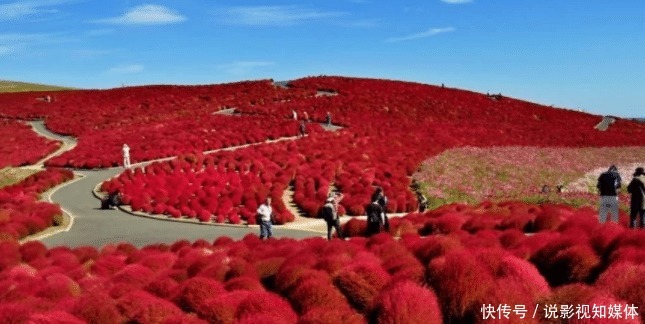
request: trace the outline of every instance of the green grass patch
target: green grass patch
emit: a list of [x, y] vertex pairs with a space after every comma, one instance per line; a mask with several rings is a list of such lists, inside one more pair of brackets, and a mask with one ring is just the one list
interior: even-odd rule
[[0, 80], [0, 93], [20, 92], [41, 91], [52, 91], [69, 90], [73, 90], [73, 88], [57, 86], [32, 83], [11, 81], [5, 80]]

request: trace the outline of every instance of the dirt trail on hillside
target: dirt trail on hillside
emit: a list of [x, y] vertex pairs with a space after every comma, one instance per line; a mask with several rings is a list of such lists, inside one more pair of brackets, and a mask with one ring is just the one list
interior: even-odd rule
[[[566, 185], [563, 189], [563, 192], [590, 192], [590, 188], [594, 194], [598, 177], [604, 172], [608, 171], [608, 166], [605, 167], [599, 167], [589, 171], [583, 176]], [[624, 189], [632, 179], [634, 171], [638, 167], [645, 167], [645, 161], [637, 163], [621, 164], [616, 165], [622, 180], [622, 185]]]

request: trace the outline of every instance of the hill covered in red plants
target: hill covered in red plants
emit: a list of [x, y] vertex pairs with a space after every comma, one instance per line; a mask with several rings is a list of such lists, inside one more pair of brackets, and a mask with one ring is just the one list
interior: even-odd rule
[[[171, 215], [183, 209], [181, 214], [193, 217], [207, 210], [215, 216], [232, 213], [247, 221], [256, 206], [269, 194], [278, 202], [289, 181], [293, 181], [296, 203], [306, 214], [313, 216], [332, 185], [344, 193], [343, 208], [349, 215], [361, 215], [375, 185], [383, 186], [390, 197], [390, 212], [409, 212], [417, 209], [416, 198], [409, 189], [410, 177], [423, 160], [450, 148], [464, 146], [486, 147], [516, 145], [550, 147], [570, 147], [639, 145], [645, 137], [645, 126], [628, 121], [619, 121], [604, 133], [593, 129], [600, 117], [579, 112], [553, 108], [505, 97], [493, 97], [466, 91], [404, 82], [330, 77], [301, 79], [291, 82], [289, 90], [307, 94], [320, 91], [336, 94], [328, 96], [294, 96], [287, 100], [275, 100], [236, 106], [241, 115], [289, 118], [294, 110], [302, 117], [306, 111], [313, 121], [324, 122], [327, 112], [331, 114], [333, 124], [345, 127], [337, 133], [317, 132], [309, 137], [288, 143], [282, 143], [211, 155], [182, 171], [201, 172], [210, 164], [219, 172], [248, 172], [248, 161], [262, 159], [253, 172], [256, 183], [252, 186], [234, 186], [227, 184], [226, 188], [215, 188], [218, 195], [203, 197], [198, 204], [192, 199], [177, 201], [167, 206], [169, 194], [164, 193], [164, 188], [152, 184], [156, 179], [179, 175], [164, 165], [167, 175], [141, 173], [135, 181], [125, 174], [105, 187], [109, 192], [120, 188], [135, 201], [138, 209]], [[280, 223], [294, 218], [288, 211], [278, 206]], [[215, 210], [209, 199], [233, 206]], [[236, 191], [246, 192], [249, 199], [240, 200]], [[145, 196], [146, 188], [156, 191], [154, 195]], [[183, 162], [177, 160], [172, 168]], [[134, 189], [124, 183], [138, 186]]]
[[[126, 142], [131, 148], [132, 161], [136, 162], [181, 154], [181, 158], [158, 168], [156, 172], [126, 173], [102, 187], [109, 191], [122, 190], [135, 209], [169, 215], [178, 214], [203, 219], [235, 222], [247, 220], [254, 207], [270, 194], [276, 203], [290, 184], [294, 186], [296, 204], [310, 216], [314, 215], [330, 188], [334, 187], [344, 193], [343, 208], [350, 215], [361, 215], [375, 185], [382, 186], [390, 198], [390, 212], [411, 212], [417, 209], [416, 197], [409, 189], [410, 177], [424, 160], [450, 148], [466, 146], [485, 147], [493, 146], [588, 147], [641, 145], [645, 136], [645, 125], [620, 119], [604, 132], [593, 129], [601, 117], [575, 111], [558, 109], [503, 96], [492, 96], [461, 90], [407, 82], [337, 77], [313, 77], [291, 81], [285, 89], [266, 80], [207, 86], [154, 86], [99, 90], [56, 92], [51, 103], [34, 100], [35, 94], [9, 94], [0, 96], [3, 103], [2, 114], [14, 118], [45, 118], [47, 127], [58, 133], [77, 136], [79, 144], [75, 149], [49, 161], [47, 165], [98, 168], [120, 165], [120, 146]], [[344, 127], [338, 132], [324, 132], [310, 123], [308, 137], [288, 142], [265, 144], [231, 152], [218, 152], [201, 159], [199, 152], [297, 135], [297, 123], [290, 118], [292, 110], [303, 116], [306, 111], [312, 121], [324, 122], [327, 112], [332, 116], [332, 123]], [[176, 199], [166, 186], [174, 186], [169, 177], [184, 178], [182, 182], [193, 183], [190, 174], [203, 178], [206, 170], [211, 175], [239, 172], [246, 180], [225, 182], [209, 180], [201, 182], [193, 189], [210, 194]], [[213, 115], [224, 108], [235, 108], [240, 116]], [[289, 222], [294, 216], [277, 206], [280, 212], [279, 222]]]

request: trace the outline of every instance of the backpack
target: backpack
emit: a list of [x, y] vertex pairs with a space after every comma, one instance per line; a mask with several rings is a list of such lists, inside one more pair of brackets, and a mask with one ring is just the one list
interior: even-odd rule
[[375, 203], [371, 203], [366, 207], [367, 219], [368, 223], [381, 223], [382, 221], [381, 217], [382, 209], [379, 205]]
[[331, 222], [334, 221], [334, 213], [332, 207], [326, 204], [324, 206], [320, 208], [319, 213], [319, 217], [323, 219], [327, 222]]

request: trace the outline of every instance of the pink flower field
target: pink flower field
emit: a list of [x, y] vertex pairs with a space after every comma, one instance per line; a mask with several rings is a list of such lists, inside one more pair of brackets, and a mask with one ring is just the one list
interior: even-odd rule
[[[595, 205], [597, 200], [596, 196], [595, 179], [612, 164], [618, 165], [623, 181], [623, 189], [631, 179], [635, 166], [645, 164], [645, 147], [551, 148], [516, 146], [509, 147], [468, 147], [452, 149], [423, 162], [419, 171], [412, 176], [422, 184], [433, 206], [454, 202], [476, 203], [485, 200], [501, 200], [518, 199], [528, 201], [553, 201], [573, 203], [577, 205]], [[541, 191], [544, 184], [549, 186], [549, 194], [542, 194]], [[556, 185], [564, 185], [563, 192], [556, 195]], [[622, 195], [623, 203], [629, 195]], [[595, 173], [588, 174], [591, 169]]]

